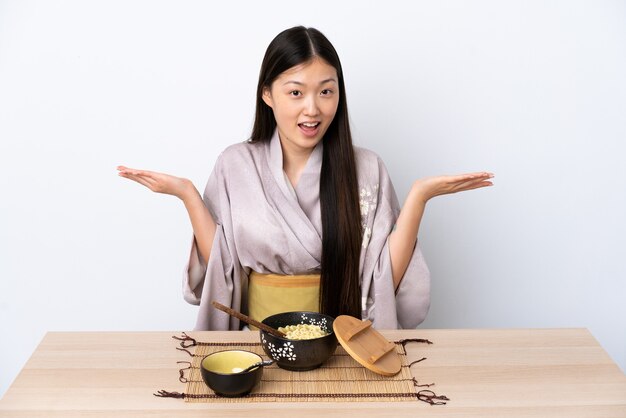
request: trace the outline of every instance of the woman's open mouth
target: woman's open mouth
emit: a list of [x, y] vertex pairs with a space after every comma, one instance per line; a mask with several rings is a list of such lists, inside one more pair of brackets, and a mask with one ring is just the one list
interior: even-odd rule
[[298, 125], [301, 131], [305, 136], [312, 137], [316, 136], [318, 134], [321, 123], [319, 122], [302, 122], [304, 123], [299, 123]]

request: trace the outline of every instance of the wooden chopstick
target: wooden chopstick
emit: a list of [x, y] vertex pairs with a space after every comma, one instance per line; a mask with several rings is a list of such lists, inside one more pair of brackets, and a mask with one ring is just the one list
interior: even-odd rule
[[278, 330], [260, 322], [255, 320], [250, 317], [239, 312], [235, 310], [223, 305], [216, 301], [213, 301], [212, 304], [214, 307], [230, 315], [239, 319], [247, 324], [252, 325], [269, 333], [275, 336], [283, 338], [286, 337], [286, 334]]

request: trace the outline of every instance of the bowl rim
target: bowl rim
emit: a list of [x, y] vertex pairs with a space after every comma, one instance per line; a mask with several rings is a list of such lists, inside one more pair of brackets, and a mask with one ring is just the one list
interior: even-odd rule
[[[328, 327], [328, 334], [323, 336], [310, 339], [289, 339], [271, 334], [269, 332], [259, 329], [260, 333], [266, 335], [271, 335], [272, 338], [275, 338], [281, 341], [290, 342], [294, 342], [314, 341], [323, 339], [335, 335], [334, 330], [332, 326]], [[270, 325], [265, 322], [266, 320], [280, 315], [291, 314], [295, 313], [300, 314], [310, 314], [321, 315], [327, 318], [331, 318], [331, 322], [336, 319], [330, 315], [318, 312], [308, 311], [289, 311], [287, 312], [282, 312], [271, 315], [260, 321], [266, 325]]]
[[205, 367], [204, 368], [204, 364], [205, 359], [209, 357], [220, 353], [227, 352], [243, 352], [252, 354], [258, 357], [260, 361], [264, 361], [260, 354], [248, 350], [238, 349], [225, 349], [223, 350], [219, 350], [204, 356], [200, 362], [200, 368], [208, 372], [221, 376], [233, 376], [237, 375], [244, 376], [255, 372], [263, 368], [259, 367], [250, 370], [244, 373], [238, 372], [240, 373], [223, 373], [211, 370]]

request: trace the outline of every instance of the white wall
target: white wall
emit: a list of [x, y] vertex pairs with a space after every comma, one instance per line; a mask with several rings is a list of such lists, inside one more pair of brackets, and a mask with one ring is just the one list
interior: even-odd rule
[[101, 330], [183, 330], [193, 328], [196, 308], [182, 301], [180, 280], [191, 232], [183, 206], [170, 196], [155, 195], [116, 175], [115, 165], [122, 164], [174, 173], [191, 178], [198, 187], [203, 187], [218, 152], [229, 144], [246, 139], [251, 129], [257, 72], [267, 43], [281, 30], [299, 23], [320, 28], [332, 41], [343, 59], [353, 128], [358, 144], [375, 150], [385, 159], [402, 201], [415, 177], [489, 169], [497, 174], [495, 188], [436, 199], [429, 204], [419, 237], [433, 275], [432, 309], [424, 327], [587, 327], [624, 371], [626, 367], [625, 167], [626, 103], [626, 3], [622, 1], [486, 1], [373, 2], [347, 1], [295, 2], [198, 2], [112, 1], [90, 2], [0, 1], [0, 394], [5, 392], [46, 331]]

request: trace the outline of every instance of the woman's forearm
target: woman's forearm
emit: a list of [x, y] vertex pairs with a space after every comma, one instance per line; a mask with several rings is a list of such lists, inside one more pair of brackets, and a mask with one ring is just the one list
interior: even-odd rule
[[119, 165], [117, 169], [120, 176], [134, 181], [146, 187], [154, 192], [175, 196], [183, 201], [189, 215], [194, 233], [195, 240], [201, 257], [203, 262], [207, 263], [209, 259], [216, 228], [215, 223], [210, 213], [204, 203], [198, 191], [189, 179], [174, 176], [169, 174], [135, 169]]
[[420, 225], [426, 204], [426, 200], [418, 188], [414, 186], [410, 191], [402, 208], [394, 229], [389, 238], [389, 248], [391, 261], [393, 281], [396, 289], [399, 285], [411, 259], [415, 246]]
[[189, 215], [198, 249], [203, 262], [207, 263], [209, 259], [216, 228], [216, 225], [209, 211], [197, 190], [190, 181], [189, 183], [190, 187], [187, 187], [187, 191], [181, 197]]
[[421, 221], [427, 201], [436, 196], [454, 193], [492, 186], [493, 182], [489, 180], [495, 176], [488, 172], [479, 172], [457, 175], [449, 175], [430, 177], [418, 180], [414, 182], [398, 218], [395, 229], [389, 237], [389, 246], [394, 284], [397, 289], [407, 268], [413, 253]]

